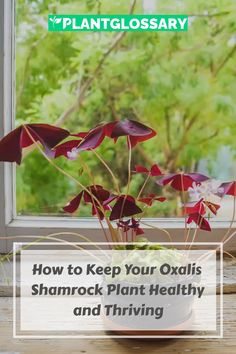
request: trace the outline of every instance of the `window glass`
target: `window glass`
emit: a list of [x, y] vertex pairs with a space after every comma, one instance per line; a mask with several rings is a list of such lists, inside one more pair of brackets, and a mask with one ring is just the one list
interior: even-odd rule
[[[221, 181], [235, 179], [236, 169], [235, 157], [236, 147], [235, 139], [236, 95], [235, 67], [236, 25], [234, 17], [236, 2], [226, 0], [218, 1], [192, 0], [184, 1], [138, 0], [134, 9], [135, 13], [180, 13], [190, 15], [188, 33], [178, 33], [127, 33], [109, 55], [105, 54], [115, 41], [116, 33], [48, 33], [47, 28], [47, 16], [52, 13], [69, 14], [127, 14], [130, 9], [130, 1], [90, 0], [83, 1], [65, 0], [55, 1], [43, 0], [16, 0], [16, 125], [28, 122], [56, 123], [76, 133], [87, 130], [102, 122], [107, 122], [120, 118], [128, 118], [138, 120], [150, 126], [158, 132], [156, 137], [134, 149], [131, 165], [140, 164], [147, 167], [157, 162], [164, 171], [174, 173], [181, 170], [201, 172]], [[23, 164], [17, 171], [17, 215], [63, 215], [62, 208], [79, 190], [75, 184], [57, 171], [34, 148], [27, 151]], [[111, 178], [97, 158], [90, 152], [83, 152], [76, 161], [68, 161], [62, 157], [55, 162], [86, 185], [96, 182], [110, 189], [114, 188]], [[125, 139], [120, 139], [115, 145], [107, 138], [98, 150], [124, 187], [127, 181], [128, 154]], [[181, 216], [180, 205], [184, 198], [169, 188], [159, 189], [154, 178], [142, 195], [153, 192], [168, 197], [167, 203], [156, 203], [147, 215], [151, 217], [170, 217]], [[233, 200], [225, 198], [219, 218], [231, 219]], [[144, 181], [145, 175], [133, 174], [131, 190], [137, 196]], [[75, 105], [81, 90], [89, 77], [92, 81], [79, 105]], [[78, 216], [90, 216], [90, 208], [82, 205]], [[214, 191], [215, 184], [200, 191], [205, 194]], [[104, 56], [105, 60], [100, 70], [95, 70]], [[197, 191], [184, 197], [193, 200]], [[217, 203], [217, 198], [210, 195], [210, 200]], [[89, 170], [84, 169], [84, 161], [89, 166]]]

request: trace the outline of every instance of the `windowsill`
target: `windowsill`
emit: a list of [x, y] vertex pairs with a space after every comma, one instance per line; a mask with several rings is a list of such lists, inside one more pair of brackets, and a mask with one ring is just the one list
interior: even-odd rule
[[[93, 242], [102, 242], [106, 241], [104, 233], [98, 221], [94, 218], [42, 217], [25, 217], [21, 216], [14, 219], [6, 224], [4, 235], [7, 236], [5, 244], [2, 244], [1, 250], [3, 253], [12, 249], [14, 242], [24, 241], [31, 242], [35, 241], [35, 237], [43, 236], [48, 237], [53, 235], [60, 239], [65, 239], [70, 242], [75, 242], [82, 241], [86, 238]], [[175, 218], [171, 219], [159, 218], [161, 219], [144, 219], [144, 222], [153, 226], [141, 225], [145, 232], [144, 237], [147, 237], [150, 242], [169, 242], [170, 238], [166, 231], [168, 231], [173, 242], [184, 242], [186, 237], [184, 231], [184, 220]], [[217, 243], [221, 242], [229, 227], [230, 222], [222, 221], [217, 221], [211, 222], [212, 232], [207, 232], [199, 230], [195, 238], [195, 242], [210, 242]], [[233, 237], [229, 242], [224, 245], [224, 250], [230, 252], [236, 251], [236, 237]], [[195, 229], [194, 225], [187, 241], [191, 242]], [[230, 234], [236, 231], [236, 223], [233, 224]], [[104, 228], [107, 228], [104, 222]]]
[[[86, 217], [88, 218], [64, 217], [46, 217], [24, 216], [18, 216], [9, 223], [8, 227], [12, 228], [19, 227], [34, 227], [45, 228], [67, 228], [72, 229], [76, 228], [83, 229], [101, 229], [99, 221], [94, 218]], [[162, 228], [167, 230], [180, 229], [184, 230], [184, 219], [182, 218], [143, 218], [144, 223], [152, 225], [153, 227]], [[211, 221], [211, 226], [213, 230], [219, 229], [223, 229], [227, 230], [230, 225], [230, 221], [219, 220]], [[142, 224], [142, 229], [149, 229], [152, 227]], [[236, 230], [236, 220], [231, 228]], [[107, 224], [103, 222], [104, 228], [107, 228]]]

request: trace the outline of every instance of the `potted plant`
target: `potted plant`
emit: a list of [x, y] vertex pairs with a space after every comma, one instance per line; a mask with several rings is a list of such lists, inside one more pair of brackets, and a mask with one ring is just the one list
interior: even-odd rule
[[[235, 215], [236, 185], [235, 181], [223, 183], [215, 186], [208, 176], [198, 173], [188, 173], [182, 172], [170, 173], [164, 173], [156, 163], [151, 166], [132, 165], [132, 151], [135, 146], [156, 136], [156, 132], [151, 128], [137, 121], [127, 119], [99, 125], [86, 132], [71, 133], [67, 130], [47, 124], [25, 124], [17, 128], [1, 139], [0, 144], [0, 161], [14, 162], [20, 165], [22, 160], [24, 149], [33, 146], [38, 149], [46, 160], [61, 173], [77, 184], [79, 191], [68, 203], [63, 209], [65, 213], [73, 214], [79, 210], [81, 202], [91, 206], [91, 214], [97, 218], [103, 231], [105, 239], [111, 247], [117, 248], [117, 243], [129, 243], [129, 245], [121, 246], [121, 249], [135, 249], [139, 241], [138, 249], [151, 250], [161, 246], [153, 246], [148, 243], [148, 239], [143, 237], [144, 231], [141, 225], [146, 224], [144, 218], [146, 211], [156, 203], [165, 203], [168, 199], [162, 195], [145, 192], [148, 184], [153, 183], [157, 185], [159, 190], [163, 187], [167, 186], [181, 195], [182, 204], [181, 211], [184, 218], [184, 233], [183, 237], [186, 242], [190, 239], [191, 223], [195, 224], [191, 243], [195, 240], [199, 229], [209, 232], [211, 229], [209, 221], [211, 214], [216, 215], [220, 207], [218, 203], [212, 202], [209, 198], [211, 193], [221, 198], [225, 195], [230, 195], [234, 197], [234, 203], [233, 218], [228, 230], [223, 238], [223, 242], [228, 242], [233, 236], [230, 232]], [[114, 189], [110, 190], [94, 181], [86, 186], [57, 165], [56, 159], [65, 158], [73, 162], [84, 151], [91, 151], [91, 158], [98, 158], [109, 174], [114, 185]], [[128, 172], [127, 185], [122, 189], [118, 180], [108, 163], [96, 150], [105, 139], [111, 139], [115, 142], [123, 137], [127, 140], [128, 160]], [[191, 313], [192, 297], [183, 304], [179, 304], [176, 327], [180, 323], [189, 319]], [[146, 177], [138, 195], [131, 194], [132, 174], [141, 174]], [[171, 243], [172, 239], [167, 230], [162, 230], [169, 238]], [[154, 262], [149, 257], [148, 262]], [[84, 161], [84, 167], [88, 166]]]
[[[184, 329], [188, 329], [193, 319], [193, 309], [194, 295], [192, 294], [182, 296], [172, 293], [163, 295], [163, 291], [180, 287], [196, 286], [199, 282], [201, 277], [197, 274], [192, 274], [184, 276], [170, 273], [164, 276], [161, 270], [166, 265], [176, 267], [182, 269], [190, 264], [191, 260], [188, 256], [188, 252], [182, 252], [173, 248], [169, 249], [157, 244], [150, 244], [147, 238], [138, 236], [135, 241], [135, 244], [131, 244], [123, 246], [116, 246], [115, 249], [124, 252], [116, 252], [111, 255], [111, 260], [110, 265], [116, 267], [125, 265], [131, 268], [133, 264], [138, 265], [140, 269], [140, 276], [131, 272], [122, 272], [114, 279], [110, 276], [105, 276], [102, 285], [105, 291], [102, 297], [102, 301], [103, 307], [110, 307], [113, 309], [115, 303], [118, 308], [130, 309], [131, 312], [137, 309], [143, 312], [142, 316], [132, 316], [114, 315], [114, 312], [110, 312], [104, 316], [104, 322], [106, 327], [122, 334], [137, 335], [175, 335], [181, 333]], [[152, 288], [152, 292], [149, 297], [145, 297], [146, 290]], [[151, 316], [146, 319], [146, 310], [153, 311]], [[165, 309], [165, 316], [163, 316], [163, 309]], [[166, 252], [157, 252], [162, 250]], [[155, 271], [150, 271], [155, 268]]]

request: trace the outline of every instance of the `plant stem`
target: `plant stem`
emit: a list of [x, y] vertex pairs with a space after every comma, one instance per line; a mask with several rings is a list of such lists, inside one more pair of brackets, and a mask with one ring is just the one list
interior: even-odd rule
[[[181, 183], [182, 193], [182, 197], [184, 205], [184, 208], [186, 203], [185, 199], [184, 186], [183, 177], [183, 173], [181, 173]], [[184, 231], [185, 238], [186, 238], [187, 232], [187, 223], [186, 214], [184, 217], [185, 230]]]
[[235, 237], [236, 231], [234, 231], [227, 239], [223, 241], [223, 244], [225, 244], [231, 240], [234, 235]]
[[[40, 152], [49, 163], [57, 170], [68, 178], [72, 180], [84, 190], [92, 197], [93, 197], [101, 208], [102, 211], [103, 209], [103, 207], [100, 202], [97, 198], [93, 196], [92, 192], [75, 178], [71, 175], [69, 174], [53, 162], [45, 153], [39, 144], [34, 138], [27, 127], [28, 126], [24, 126], [24, 128], [31, 139], [36, 145], [36, 146]], [[115, 242], [117, 241], [117, 237], [115, 229], [113, 228], [111, 223], [105, 214], [105, 210], [104, 212], [104, 216], [106, 221], [113, 240]]]
[[190, 228], [189, 226], [188, 231], [184, 242], [187, 243], [188, 239], [190, 235], [191, 230], [191, 226]]
[[[94, 208], [96, 210], [96, 214], [100, 224], [101, 228], [108, 243], [110, 248], [109, 240], [105, 229], [104, 227], [100, 218], [99, 212], [98, 214], [97, 209], [94, 200], [94, 196], [92, 195], [91, 197]], [[80, 160], [82, 164], [86, 170], [91, 179], [94, 186], [96, 186], [96, 183], [94, 178], [88, 166], [84, 161], [80, 155], [79, 156]], [[102, 210], [101, 210], [102, 212], [104, 211]]]
[[[236, 196], [234, 196], [233, 208], [233, 212], [232, 219], [230, 223], [230, 225], [228, 229], [221, 242], [224, 244], [228, 242], [235, 234], [236, 232], [233, 232], [228, 238], [227, 240], [227, 237], [232, 229], [235, 218], [236, 210]], [[236, 194], [236, 185], [235, 187], [234, 194]]]
[[101, 162], [103, 164], [110, 174], [113, 180], [115, 188], [116, 188], [118, 194], [120, 195], [120, 190], [119, 185], [117, 179], [114, 174], [110, 167], [108, 165], [105, 161], [95, 150], [91, 149], [91, 150]]
[[[233, 224], [235, 219], [236, 209], [236, 196], [234, 196], [233, 203], [233, 212], [232, 219], [231, 221], [228, 229], [222, 240], [223, 243], [227, 238], [227, 237], [232, 229]], [[236, 194], [235, 192], [234, 194]]]
[[132, 154], [132, 150], [130, 138], [129, 136], [127, 137], [128, 147], [129, 154], [128, 159], [128, 174], [127, 189], [126, 193], [128, 196], [130, 188], [131, 176], [131, 168]]
[[83, 167], [87, 172], [91, 180], [93, 185], [96, 185], [96, 182], [94, 176], [91, 172], [90, 168], [89, 167], [84, 161], [80, 154], [78, 156], [81, 163]]
[[230, 253], [226, 251], [223, 251], [223, 253], [227, 254], [229, 256], [233, 259], [236, 260], [236, 257], [234, 256]]
[[151, 228], [157, 229], [157, 230], [161, 231], [166, 234], [171, 242], [173, 242], [173, 241], [169, 232], [166, 230], [162, 228], [157, 227], [145, 222], [141, 221], [139, 222], [142, 224], [148, 226]]
[[[97, 212], [97, 207], [94, 200], [93, 196], [91, 197], [94, 209], [96, 212], [97, 217], [99, 221], [101, 228], [107, 241], [109, 245], [109, 248], [111, 248], [110, 246], [110, 242], [105, 229], [104, 229], [101, 218], [100, 217], [98, 210]], [[102, 210], [101, 212], [103, 212]]]
[[199, 214], [197, 222], [197, 224], [194, 234], [193, 238], [190, 244], [189, 249], [190, 250], [194, 242], [197, 235], [199, 229], [201, 225], [198, 227], [198, 224], [200, 220], [201, 215]]
[[[20, 238], [21, 240], [22, 238], [37, 239], [34, 241], [29, 243], [26, 247], [21, 249], [26, 249], [38, 242], [39, 242], [46, 239], [46, 240], [50, 240], [68, 244], [69, 245], [79, 250], [83, 250], [86, 253], [100, 261], [102, 260], [100, 259], [91, 253], [87, 250], [86, 250], [82, 247], [75, 244], [71, 242], [54, 237], [55, 235], [58, 236], [64, 233], [54, 233], [56, 234], [51, 234], [47, 236], [40, 236], [42, 237], [32, 235], [10, 236], [4, 237], [0, 237], [0, 239], [16, 239]], [[6, 257], [6, 256], [1, 259], [3, 262]], [[97, 249], [101, 250], [100, 248]]]
[[149, 172], [143, 184], [137, 197], [137, 201], [139, 199], [142, 193], [145, 188], [148, 181], [151, 175], [151, 172]]
[[190, 250], [194, 242], [197, 235], [199, 229], [197, 225], [194, 232], [193, 238], [188, 249], [189, 250]]
[[119, 242], [122, 242], [123, 241], [122, 234], [122, 233], [119, 227], [117, 225], [117, 230], [116, 228], [117, 232], [118, 236], [119, 234]]
[[128, 195], [129, 195], [130, 186], [131, 178], [131, 167], [132, 151], [131, 144], [129, 136], [127, 137], [128, 147], [129, 154], [128, 159], [128, 178], [127, 183], [126, 194], [123, 199], [122, 207], [121, 208], [119, 220], [121, 220], [123, 216], [123, 212], [125, 203]]

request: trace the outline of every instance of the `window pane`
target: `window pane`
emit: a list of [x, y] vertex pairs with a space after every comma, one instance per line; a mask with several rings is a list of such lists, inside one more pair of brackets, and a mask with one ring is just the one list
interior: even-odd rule
[[[85, 131], [102, 122], [107, 122], [120, 118], [128, 118], [138, 120], [158, 131], [157, 137], [139, 145], [133, 151], [132, 170], [137, 163], [148, 167], [153, 163], [158, 163], [163, 170], [173, 173], [183, 170], [205, 173], [219, 181], [226, 181], [235, 178], [236, 169], [235, 156], [235, 126], [236, 97], [235, 66], [236, 25], [234, 16], [236, 3], [228, 0], [207, 2], [203, 0], [173, 1], [160, 0], [144, 1], [138, 0], [135, 7], [135, 13], [179, 13], [193, 15], [190, 19], [189, 31], [185, 33], [127, 33], [109, 54], [105, 54], [114, 42], [116, 33], [47, 33], [47, 17], [48, 13], [72, 14], [91, 13], [120, 14], [129, 12], [129, 1], [91, 0], [82, 1], [64, 0], [58, 1], [16, 0], [16, 124], [27, 122], [55, 123], [76, 133]], [[64, 215], [61, 208], [81, 190], [70, 179], [60, 174], [35, 148], [28, 151], [21, 167], [17, 169], [17, 215]], [[92, 152], [83, 152], [76, 161], [68, 161], [62, 157], [55, 160], [56, 164], [81, 181], [84, 185], [101, 184], [110, 189], [114, 188], [110, 175]], [[195, 194], [183, 196], [169, 188], [161, 189], [152, 178], [142, 194], [155, 193], [168, 197], [168, 202], [155, 204], [146, 215], [153, 217], [166, 217], [181, 216], [180, 204], [185, 200], [194, 200]], [[128, 155], [125, 139], [121, 139], [114, 145], [108, 138], [97, 150], [118, 177], [124, 191], [126, 191]], [[131, 192], [137, 196], [144, 182], [145, 176], [133, 173]], [[233, 200], [225, 198], [219, 217], [231, 219]], [[89, 77], [92, 81], [78, 105], [78, 97]], [[90, 216], [90, 206], [83, 205], [78, 216]], [[210, 195], [210, 201], [217, 202], [217, 198]], [[105, 56], [105, 60], [101, 68], [99, 63]], [[202, 192], [209, 193], [209, 188]], [[89, 168], [84, 167], [85, 161]]]

